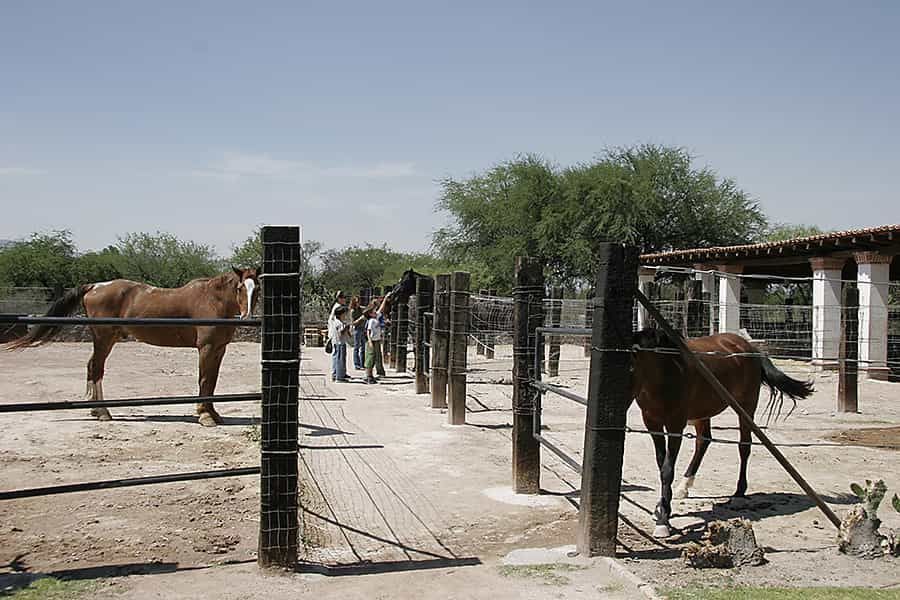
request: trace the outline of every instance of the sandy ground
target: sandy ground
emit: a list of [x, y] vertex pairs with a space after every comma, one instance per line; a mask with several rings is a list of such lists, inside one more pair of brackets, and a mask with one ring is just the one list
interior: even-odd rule
[[[40, 574], [98, 579], [102, 584], [94, 597], [139, 598], [273, 598], [311, 591], [324, 598], [632, 598], [635, 592], [609, 573], [605, 563], [566, 556], [565, 546], [574, 543], [579, 477], [553, 456], [544, 455], [541, 497], [516, 497], [510, 493], [511, 386], [475, 382], [508, 378], [510, 348], [500, 348], [494, 361], [486, 361], [472, 350], [467, 426], [447, 427], [445, 413], [428, 409], [429, 397], [416, 395], [409, 377], [390, 373], [381, 385], [333, 384], [324, 375], [329, 357], [315, 347], [304, 355], [302, 393], [340, 399], [306, 401], [300, 406], [306, 565], [296, 574], [277, 577], [260, 575], [255, 565], [259, 497], [256, 476], [70, 494], [0, 502], [0, 589], [13, 588]], [[619, 554], [631, 570], [660, 587], [690, 582], [892, 586], [900, 584], [896, 560], [862, 561], [837, 555], [833, 528], [761, 446], [751, 456], [749, 498], [741, 504], [728, 501], [736, 480], [737, 446], [716, 443], [710, 448], [690, 499], [675, 501], [673, 524], [685, 533], [663, 542], [650, 539], [658, 478], [648, 435], [630, 434], [627, 438]], [[259, 451], [254, 439], [258, 405], [220, 404], [226, 425], [210, 430], [196, 425], [192, 406], [115, 409], [113, 422], [99, 424], [81, 411], [0, 414], [0, 486], [3, 490], [91, 480], [256, 465]], [[769, 427], [771, 437], [839, 514], [849, 506], [849, 482], [883, 477], [891, 493], [900, 491], [895, 428], [900, 422], [900, 386], [866, 381], [860, 389], [860, 414], [833, 416], [836, 378], [819, 374], [816, 393], [785, 422]], [[0, 357], [0, 403], [80, 398], [89, 344], [60, 343]], [[110, 357], [104, 388], [107, 398], [196, 393], [196, 352], [127, 343], [117, 346]], [[711, 572], [687, 570], [679, 559], [681, 545], [698, 537], [706, 519], [750, 517], [770, 562], [762, 567]], [[580, 459], [584, 414], [582, 407], [558, 397], [545, 400], [546, 434]], [[238, 343], [229, 346], [217, 392], [228, 393], [259, 389], [258, 344]], [[587, 364], [577, 347], [565, 347], [559, 383], [583, 394]], [[736, 440], [736, 420], [726, 415], [712, 421], [716, 438]], [[900, 517], [887, 506], [880, 511], [886, 527], [900, 528]], [[558, 567], [523, 568], [506, 563], [566, 563]], [[688, 464], [691, 448], [685, 445], [679, 460], [679, 472]], [[641, 428], [639, 412], [632, 406], [629, 424]], [[875, 438], [878, 448], [859, 446]], [[883, 433], [859, 433], [874, 427]]]

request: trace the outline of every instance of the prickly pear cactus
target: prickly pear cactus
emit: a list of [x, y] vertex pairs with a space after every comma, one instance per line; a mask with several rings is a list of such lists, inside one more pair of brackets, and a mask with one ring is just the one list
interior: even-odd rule
[[[877, 521], [877, 510], [885, 495], [887, 490], [886, 486], [882, 480], [878, 480], [873, 485], [870, 480], [866, 480], [866, 485], [865, 489], [855, 483], [850, 484], [851, 491], [859, 498], [868, 519]], [[900, 512], [900, 499], [895, 495], [893, 503], [895, 508]]]

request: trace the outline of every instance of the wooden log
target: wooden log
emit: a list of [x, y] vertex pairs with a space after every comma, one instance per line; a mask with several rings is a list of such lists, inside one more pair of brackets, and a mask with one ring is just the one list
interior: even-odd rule
[[447, 385], [448, 379], [450, 311], [449, 303], [450, 297], [450, 274], [438, 274], [435, 279], [433, 326], [431, 340], [431, 407], [438, 409], [445, 408], [447, 404]]
[[458, 271], [452, 274], [451, 280], [450, 303], [449, 367], [448, 392], [448, 424], [453, 425], [465, 425], [468, 332], [468, 327], [470, 319], [470, 273]]
[[[549, 348], [548, 367], [547, 371], [549, 377], [557, 377], [559, 374], [559, 366], [561, 350], [560, 345], [560, 336], [554, 335], [549, 335], [547, 341]], [[562, 288], [554, 287], [551, 292], [550, 323], [550, 327], [559, 327], [561, 322], [562, 308], [562, 300], [563, 292]]]
[[415, 385], [417, 394], [423, 394], [428, 393], [429, 389], [428, 377], [430, 348], [426, 345], [430, 343], [428, 323], [425, 313], [431, 313], [433, 308], [434, 279], [427, 277], [419, 277], [416, 283], [416, 315], [415, 338]]
[[837, 411], [844, 413], [858, 413], [858, 349], [859, 327], [858, 319], [859, 297], [859, 290], [855, 286], [845, 285], [842, 294], [841, 328], [839, 352], [839, 370]]
[[585, 427], [579, 519], [577, 534], [577, 548], [583, 556], [615, 556], [625, 437], [626, 413], [631, 400], [631, 357], [628, 353], [602, 351], [611, 348], [630, 348], [632, 344], [631, 316], [637, 284], [638, 250], [634, 247], [604, 242], [598, 249], [595, 308], [592, 330], [592, 347]]
[[539, 392], [530, 383], [541, 378], [539, 370], [535, 368], [537, 351], [536, 345], [536, 328], [543, 326], [543, 308], [544, 288], [543, 263], [535, 258], [517, 257], [515, 271], [515, 286], [513, 290], [515, 330], [513, 344], [513, 449], [512, 464], [513, 489], [518, 494], [538, 494], [540, 490], [540, 445], [533, 435], [534, 430], [540, 430], [539, 424], [535, 427], [538, 417], [535, 410]]

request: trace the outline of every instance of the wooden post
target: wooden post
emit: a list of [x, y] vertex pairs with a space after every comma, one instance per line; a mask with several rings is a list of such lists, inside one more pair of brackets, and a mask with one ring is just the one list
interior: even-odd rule
[[431, 344], [431, 407], [439, 409], [447, 407], [447, 393], [449, 350], [450, 306], [450, 274], [440, 274], [435, 277], [434, 310]]
[[395, 366], [397, 371], [401, 373], [405, 373], [407, 368], [407, 352], [409, 329], [409, 306], [408, 302], [398, 303], [397, 312], [397, 333], [396, 356]]
[[[486, 334], [481, 331], [484, 321], [482, 321], [472, 328], [472, 329], [476, 339], [476, 355], [485, 355], [485, 345], [489, 334]], [[484, 296], [488, 296], [489, 294], [488, 290], [483, 289], [479, 290], [479, 295]], [[473, 304], [473, 316], [475, 312]]]
[[395, 302], [392, 302], [390, 308], [390, 326], [387, 333], [389, 334], [387, 345], [389, 349], [389, 367], [396, 370], [397, 364], [397, 352], [398, 334], [399, 320], [398, 315], [399, 307], [399, 303]]
[[703, 332], [703, 316], [704, 312], [702, 282], [697, 280], [689, 280], [687, 294], [688, 301], [687, 308], [687, 320], [685, 337], [699, 337], [705, 335]]
[[[491, 360], [495, 358], [495, 351], [496, 337], [500, 334], [495, 330], [491, 330], [485, 337], [485, 358]], [[497, 289], [488, 289], [488, 295], [494, 299], [497, 295]]]
[[535, 370], [537, 328], [543, 326], [543, 308], [544, 288], [543, 263], [537, 259], [526, 257], [516, 257], [515, 282], [513, 291], [515, 331], [513, 345], [513, 446], [512, 459], [514, 492], [522, 494], [538, 494], [540, 490], [540, 446], [533, 434], [535, 421], [539, 418], [535, 411], [538, 391], [530, 385], [531, 381], [540, 380], [540, 373]]
[[263, 248], [261, 355], [262, 388], [261, 405], [260, 523], [258, 546], [258, 563], [260, 567], [279, 567], [293, 570], [296, 566], [298, 550], [298, 416], [301, 315], [300, 279], [301, 251], [299, 227], [267, 227], [262, 228], [261, 237]]
[[858, 413], [858, 348], [859, 326], [858, 319], [859, 297], [859, 291], [857, 287], [845, 284], [843, 291], [841, 321], [841, 331], [839, 353], [839, 373], [837, 411], [845, 413]]
[[[548, 341], [549, 345], [548, 376], [555, 377], [559, 375], [559, 364], [561, 351], [560, 346], [560, 336], [552, 335]], [[561, 322], [563, 289], [559, 287], [554, 287], [551, 292], [550, 323], [550, 327], [559, 327]]]
[[424, 316], [426, 312], [433, 312], [433, 301], [434, 279], [427, 277], [419, 277], [416, 282], [416, 314], [415, 337], [415, 380], [416, 394], [423, 394], [429, 392], [429, 387], [427, 374], [428, 370], [428, 360], [429, 350], [425, 345], [431, 341], [428, 335], [427, 320]]
[[468, 332], [470, 300], [470, 273], [457, 271], [451, 276], [450, 309], [449, 362], [448, 402], [448, 424], [453, 425], [465, 425]]
[[617, 348], [630, 348], [632, 344], [631, 319], [635, 292], [637, 287], [638, 248], [603, 242], [599, 247], [594, 320], [592, 328], [592, 349], [582, 468], [581, 495], [577, 536], [578, 552], [586, 556], [614, 556], [616, 542], [624, 450], [626, 415], [631, 399], [631, 356], [626, 352], [606, 352], [602, 350]]
[[[585, 328], [592, 328], [594, 307], [593, 306], [594, 290], [590, 289], [586, 294], [585, 319]], [[590, 357], [592, 346], [590, 337], [585, 337], [583, 343], [583, 353], [585, 357]]]

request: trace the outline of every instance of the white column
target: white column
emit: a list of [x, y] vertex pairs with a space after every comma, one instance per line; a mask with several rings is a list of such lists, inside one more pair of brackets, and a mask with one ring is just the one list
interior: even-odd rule
[[814, 364], [821, 366], [837, 364], [836, 358], [839, 350], [841, 317], [841, 272], [846, 259], [840, 259], [824, 257], [810, 258], [813, 275], [812, 359]]
[[719, 333], [737, 333], [740, 328], [740, 303], [741, 281], [739, 275], [743, 269], [740, 265], [720, 265], [717, 269], [717, 275], [719, 286], [718, 300], [719, 312]]
[[713, 330], [715, 323], [715, 315], [714, 311], [718, 310], [715, 291], [715, 276], [711, 271], [715, 269], [712, 266], [703, 264], [696, 264], [692, 267], [697, 271], [694, 275], [695, 279], [702, 282], [702, 293], [706, 295], [710, 299], [708, 308], [709, 312], [709, 329], [708, 334], [712, 335], [717, 332]]
[[[640, 268], [638, 281], [640, 290], [646, 297], [648, 294], [649, 285], [655, 280], [656, 269]], [[648, 314], [643, 305], [638, 304], [637, 317], [637, 330], [639, 331], [648, 326], [649, 319]]]
[[856, 253], [858, 269], [857, 283], [859, 291], [859, 357], [861, 369], [865, 370], [869, 378], [882, 379], [887, 377], [887, 346], [888, 300], [891, 256], [884, 256], [874, 252]]

